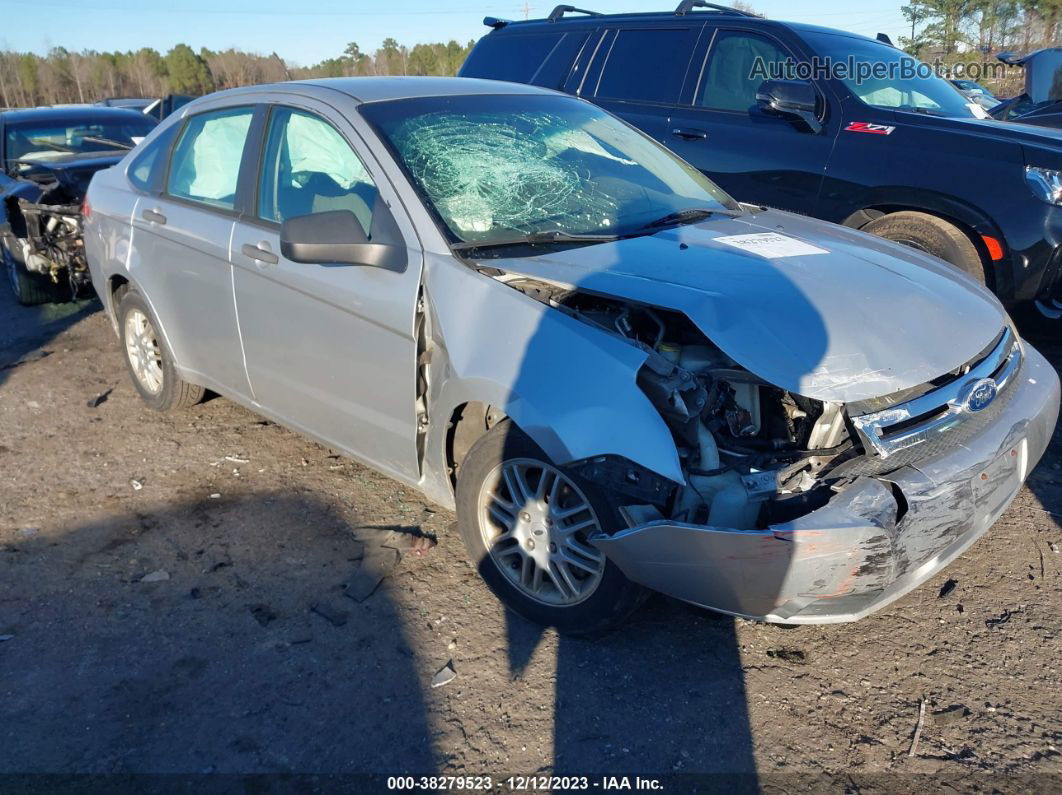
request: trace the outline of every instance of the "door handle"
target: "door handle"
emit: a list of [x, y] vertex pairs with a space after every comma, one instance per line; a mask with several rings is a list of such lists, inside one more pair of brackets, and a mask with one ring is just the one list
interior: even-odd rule
[[673, 136], [686, 140], [702, 140], [707, 138], [708, 134], [705, 130], [694, 128], [674, 128], [671, 132]]
[[147, 221], [161, 225], [165, 225], [167, 221], [166, 216], [156, 209], [147, 209], [142, 212], [142, 217]]
[[242, 253], [250, 259], [269, 264], [278, 264], [280, 258], [274, 253], [261, 247], [250, 244], [243, 244], [241, 248]]

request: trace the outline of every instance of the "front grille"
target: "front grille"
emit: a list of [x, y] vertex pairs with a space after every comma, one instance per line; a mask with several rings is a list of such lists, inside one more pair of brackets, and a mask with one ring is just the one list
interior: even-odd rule
[[[990, 353], [959, 369], [963, 372], [915, 398], [875, 412], [854, 414], [849, 406], [850, 418], [867, 451], [863, 466], [878, 471], [891, 470], [911, 460], [920, 459], [962, 444], [975, 436], [994, 419], [1009, 401], [1022, 361], [1021, 344], [1012, 330], [1007, 327]], [[979, 387], [989, 393], [993, 387], [996, 395], [984, 409], [976, 410], [972, 391]], [[856, 459], [843, 467], [846, 474], [862, 460]], [[871, 474], [868, 470], [857, 474]]]
[[1045, 268], [1036, 297], [1040, 300], [1062, 301], [1062, 247], [1056, 247], [1052, 253]]
[[961, 422], [932, 438], [883, 458], [878, 455], [868, 453], [840, 464], [831, 472], [831, 476], [855, 477], [860, 475], [873, 476], [893, 471], [904, 466], [931, 459], [949, 452], [973, 440], [1000, 415], [1005, 411], [1016, 390], [1007, 388], [986, 410], [968, 416]]

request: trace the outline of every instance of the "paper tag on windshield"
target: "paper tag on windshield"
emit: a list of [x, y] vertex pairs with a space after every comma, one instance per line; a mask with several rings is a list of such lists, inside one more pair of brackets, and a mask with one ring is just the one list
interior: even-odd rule
[[989, 119], [993, 117], [980, 105], [973, 103], [968, 103], [967, 106], [975, 117], [981, 119]]
[[779, 233], [758, 233], [752, 234], [717, 237], [715, 241], [756, 254], [765, 258], [777, 258], [818, 254], [828, 254], [828, 251]]

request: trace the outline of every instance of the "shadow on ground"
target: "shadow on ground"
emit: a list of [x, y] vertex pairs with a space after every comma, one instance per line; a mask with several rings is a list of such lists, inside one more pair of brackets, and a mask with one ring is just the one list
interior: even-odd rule
[[25, 360], [45, 357], [52, 354], [47, 345], [52, 339], [85, 317], [101, 309], [99, 301], [93, 298], [74, 302], [50, 304], [29, 307], [19, 306], [6, 282], [0, 288], [0, 386], [5, 382], [11, 370]]
[[[1039, 350], [1058, 371], [1062, 357], [1062, 322], [1045, 320], [1031, 308], [1013, 314], [1021, 336]], [[1052, 518], [1056, 526], [1062, 526], [1062, 467], [1051, 455], [1045, 455], [1045, 459], [1031, 472], [1026, 485], [1039, 501], [1045, 513]], [[1062, 445], [1062, 422], [1055, 429], [1049, 449], [1059, 449]], [[1036, 538], [1036, 544], [1042, 556], [1044, 548], [1049, 549], [1046, 541]]]
[[[15, 636], [0, 649], [5, 687], [0, 745], [0, 770], [49, 773], [216, 772], [378, 773], [431, 772], [437, 768], [414, 655], [396, 609], [383, 588], [361, 604], [343, 596], [343, 586], [367, 551], [392, 536], [376, 530], [355, 531], [328, 507], [313, 500], [278, 494], [231, 500], [192, 500], [131, 514], [113, 515], [63, 531], [24, 538], [0, 550], [0, 602], [5, 622], [0, 634]], [[54, 727], [73, 723], [77, 730], [56, 732]]]
[[[731, 792], [757, 791], [757, 781], [743, 673], [733, 619], [659, 597], [635, 613], [621, 631], [596, 639], [560, 637], [557, 647], [554, 711], [554, 773], [558, 775], [649, 775], [695, 773], [726, 775], [713, 780], [717, 786], [726, 782]], [[542, 637], [542, 629], [508, 612], [507, 628], [512, 676], [519, 678]]]

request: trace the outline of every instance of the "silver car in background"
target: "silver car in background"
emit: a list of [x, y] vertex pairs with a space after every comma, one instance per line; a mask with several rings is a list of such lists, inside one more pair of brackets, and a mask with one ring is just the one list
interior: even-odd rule
[[211, 389], [417, 489], [457, 513], [461, 535], [484, 580], [508, 606], [530, 619], [576, 633], [595, 633], [622, 621], [650, 589], [731, 614], [790, 624], [853, 621], [905, 594], [965, 550], [998, 519], [1044, 451], [1057, 419], [1060, 382], [1041, 355], [1021, 340], [996, 298], [950, 266], [923, 253], [841, 227], [734, 201], [700, 173], [634, 129], [589, 102], [528, 86], [466, 79], [358, 78], [242, 88], [198, 99], [167, 120], [121, 164], [96, 176], [89, 191], [86, 245], [93, 281], [115, 326], [134, 384], [148, 405], [164, 411], [193, 404]]

